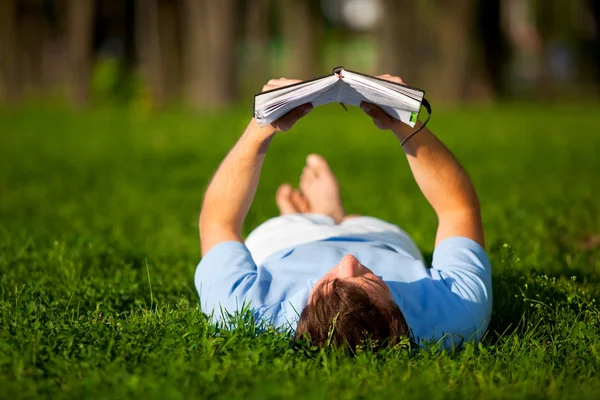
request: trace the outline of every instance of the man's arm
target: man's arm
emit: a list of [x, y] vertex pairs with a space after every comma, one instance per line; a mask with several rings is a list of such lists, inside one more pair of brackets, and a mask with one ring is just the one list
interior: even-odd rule
[[[404, 149], [410, 166], [416, 181], [423, 194], [436, 212], [438, 219], [438, 228], [435, 242], [436, 246], [445, 239], [455, 236], [462, 236], [472, 239], [484, 247], [484, 239], [479, 200], [471, 181], [464, 170], [444, 144], [427, 129], [423, 129], [404, 144]], [[362, 103], [361, 107], [374, 121], [380, 129], [391, 129], [400, 141], [407, 137], [413, 130], [409, 126], [391, 117], [378, 107], [368, 103]], [[385, 75], [381, 77], [397, 82], [402, 82], [400, 78]]]
[[243, 242], [241, 235], [242, 225], [254, 197], [266, 151], [275, 132], [271, 127], [261, 128], [253, 119], [238, 141], [222, 162], [212, 179], [205, 194], [200, 216], [199, 225], [202, 255], [203, 256], [215, 245], [225, 241], [234, 241]]
[[[241, 236], [242, 226], [255, 195], [264, 159], [270, 142], [276, 132], [290, 129], [297, 120], [308, 113], [312, 109], [312, 105], [308, 104], [299, 107], [282, 117], [269, 126], [261, 127], [253, 118], [237, 142], [222, 162], [212, 179], [205, 194], [199, 221], [199, 226], [202, 257], [213, 247], [221, 242], [230, 241], [244, 242]], [[273, 80], [263, 87], [264, 91], [299, 82], [298, 80], [283, 79]]]

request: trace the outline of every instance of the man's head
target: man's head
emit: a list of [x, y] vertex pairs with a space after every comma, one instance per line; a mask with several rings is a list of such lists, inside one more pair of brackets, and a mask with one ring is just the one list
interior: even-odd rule
[[332, 344], [338, 346], [346, 344], [351, 348], [355, 348], [367, 339], [396, 344], [401, 337], [408, 336], [409, 330], [403, 315], [393, 300], [391, 293], [385, 282], [351, 255], [345, 255], [342, 260], [317, 282], [310, 295], [308, 304], [301, 314], [296, 333], [296, 339], [301, 339], [306, 332], [314, 345], [324, 346], [330, 337]]

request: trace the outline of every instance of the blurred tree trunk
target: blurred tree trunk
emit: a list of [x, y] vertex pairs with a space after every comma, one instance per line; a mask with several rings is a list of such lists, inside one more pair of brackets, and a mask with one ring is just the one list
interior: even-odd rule
[[283, 75], [290, 78], [296, 78], [301, 79], [312, 78], [324, 72], [320, 71], [319, 54], [319, 40], [321, 25], [321, 14], [317, 8], [317, 4], [311, 0], [279, 0], [281, 26], [284, 39], [287, 45], [290, 49], [290, 53], [286, 61]]
[[505, 75], [509, 57], [507, 42], [502, 28], [501, 17], [501, 0], [478, 0], [478, 13], [476, 19], [478, 23], [477, 35], [480, 39], [477, 44], [476, 51], [480, 54], [476, 54], [476, 58], [481, 60], [481, 64], [476, 60], [476, 66], [480, 65], [482, 84], [488, 87], [491, 94], [493, 97], [501, 96], [506, 93]]
[[181, 64], [181, 40], [180, 5], [178, 1], [168, 0], [162, 0], [159, 4], [159, 45], [161, 50], [163, 95], [165, 101], [172, 101], [181, 97], [181, 79], [182, 75]]
[[203, 8], [205, 0], [183, 0], [182, 6], [183, 24], [182, 50], [183, 58], [183, 94], [184, 98], [188, 104], [201, 108], [206, 105], [207, 99], [204, 86], [206, 71], [206, 66], [204, 63], [204, 59], [207, 52], [206, 35], [204, 27], [204, 12]]
[[190, 104], [199, 108], [211, 108], [221, 106], [232, 102], [235, 98], [236, 81], [235, 32], [236, 23], [235, 18], [234, 0], [183, 0], [183, 22], [184, 27], [183, 42], [184, 96]]
[[588, 0], [589, 6], [594, 23], [594, 29], [592, 34], [591, 43], [593, 64], [594, 72], [595, 72], [596, 86], [597, 91], [600, 93], [600, 1], [594, 0]]
[[205, 5], [206, 25], [208, 29], [207, 40], [208, 49], [206, 61], [207, 67], [207, 93], [209, 97], [209, 103], [218, 106], [230, 103], [235, 100], [237, 84], [236, 53], [236, 28], [237, 24], [234, 0], [222, 0], [218, 1], [206, 0]]
[[136, 0], [136, 39], [138, 55], [138, 65], [142, 78], [150, 91], [150, 95], [154, 103], [161, 104], [164, 102], [164, 91], [162, 79], [162, 58], [159, 35], [159, 15], [158, 4], [159, 0]]
[[67, 37], [66, 33], [67, 29], [65, 21], [67, 19], [68, 7], [66, 0], [55, 0], [50, 4], [45, 2], [44, 11], [46, 16], [41, 51], [41, 59], [40, 68], [42, 75], [42, 85], [47, 92], [58, 92], [65, 96], [64, 90], [67, 82], [68, 72], [64, 65], [68, 55], [67, 48]]
[[419, 20], [418, 3], [413, 0], [383, 0], [383, 17], [377, 33], [378, 53], [378, 73], [387, 73], [400, 76], [408, 83], [417, 81], [419, 68], [418, 63], [418, 57], [419, 39], [418, 34]]
[[268, 50], [269, 40], [269, 6], [270, 0], [245, 0], [244, 25], [245, 40], [244, 43], [244, 69], [241, 75], [241, 81], [244, 82], [244, 89], [248, 88], [248, 91], [257, 92], [270, 77], [269, 58]]
[[437, 25], [438, 29], [438, 52], [439, 56], [436, 71], [444, 73], [437, 81], [430, 91], [440, 101], [451, 103], [461, 102], [466, 99], [469, 79], [472, 72], [470, 68], [470, 49], [474, 42], [473, 31], [474, 4], [473, 0], [445, 0], [438, 3]]
[[541, 44], [538, 61], [538, 75], [537, 94], [542, 98], [550, 98], [554, 97], [555, 87], [550, 61], [550, 47], [555, 28], [554, 18], [553, 13], [556, 9], [555, 5], [555, 0], [545, 0], [541, 1], [537, 0], [535, 3], [535, 18]]
[[20, 8], [18, 18], [18, 46], [19, 58], [18, 63], [19, 73], [21, 80], [21, 96], [38, 95], [43, 92], [42, 77], [42, 48], [46, 31], [46, 24], [43, 9], [34, 3], [24, 3]]
[[149, 89], [152, 100], [156, 105], [161, 105], [179, 98], [181, 91], [181, 47], [180, 38], [181, 34], [179, 18], [181, 14], [178, 1], [166, 0], [137, 0], [136, 7], [136, 38], [140, 72]]
[[17, 9], [16, 0], [2, 0], [0, 3], [0, 102], [4, 102], [8, 103], [16, 101], [19, 96], [19, 80], [17, 64]]
[[90, 93], [90, 81], [92, 65], [93, 28], [94, 6], [94, 0], [69, 0], [68, 34], [69, 62], [69, 76], [70, 96], [73, 103], [80, 105], [88, 102]]

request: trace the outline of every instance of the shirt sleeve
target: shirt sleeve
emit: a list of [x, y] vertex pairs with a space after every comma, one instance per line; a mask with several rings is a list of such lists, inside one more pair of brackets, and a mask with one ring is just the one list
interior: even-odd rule
[[200, 299], [202, 311], [208, 314], [214, 313], [215, 317], [221, 320], [225, 312], [232, 313], [239, 310], [251, 300], [247, 298], [247, 294], [256, 280], [257, 272], [257, 267], [247, 247], [242, 242], [228, 241], [215, 246], [202, 258], [195, 272], [195, 283]]
[[435, 249], [433, 254], [432, 273], [438, 272], [440, 277], [446, 285], [458, 299], [459, 307], [466, 311], [472, 322], [476, 340], [480, 339], [487, 328], [490, 318], [492, 306], [491, 265], [488, 257], [485, 251], [479, 244], [472, 240], [464, 237], [451, 237], [441, 242]]

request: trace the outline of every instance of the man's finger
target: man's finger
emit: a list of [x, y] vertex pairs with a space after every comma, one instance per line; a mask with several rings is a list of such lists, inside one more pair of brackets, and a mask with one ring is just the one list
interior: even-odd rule
[[387, 116], [387, 114], [379, 107], [371, 103], [365, 102], [360, 102], [360, 107], [366, 114], [375, 119], [376, 118], [382, 118], [383, 116]]
[[370, 103], [363, 102], [359, 105], [363, 111], [372, 118], [377, 127], [381, 129], [390, 129], [393, 124], [394, 124], [395, 120], [386, 113], [379, 107], [375, 105]]
[[281, 78], [277, 79], [273, 79], [269, 80], [267, 84], [271, 85], [280, 86], [287, 86], [292, 84], [301, 82], [301, 80], [296, 79], [292, 79]]
[[397, 76], [393, 76], [389, 74], [383, 74], [376, 77], [378, 78], [394, 82], [399, 83], [403, 83], [405, 82], [401, 78]]
[[286, 131], [290, 129], [298, 120], [307, 114], [312, 110], [313, 106], [311, 103], [307, 103], [296, 108], [286, 114], [273, 123], [273, 125], [277, 130], [282, 131]]
[[311, 111], [313, 107], [311, 103], [309, 103], [298, 107], [291, 112], [292, 116], [291, 120], [294, 122], [301, 118], [307, 114]]

